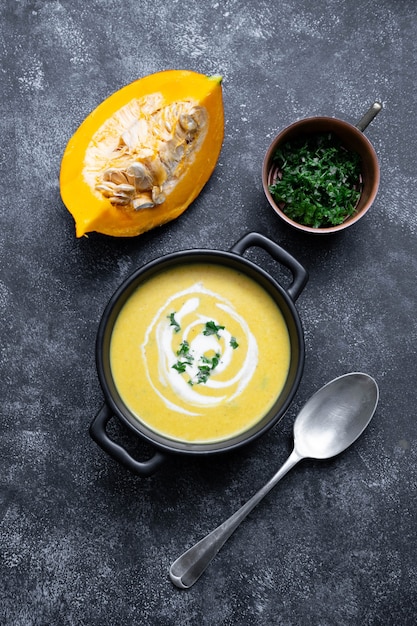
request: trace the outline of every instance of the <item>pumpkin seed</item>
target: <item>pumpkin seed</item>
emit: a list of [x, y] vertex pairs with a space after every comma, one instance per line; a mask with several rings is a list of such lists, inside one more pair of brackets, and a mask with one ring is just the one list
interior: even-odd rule
[[110, 168], [104, 172], [103, 177], [104, 181], [109, 181], [116, 184], [121, 184], [126, 182], [126, 179], [122, 171], [116, 168]]
[[191, 114], [186, 114], [184, 113], [180, 115], [179, 119], [179, 123], [182, 128], [187, 132], [191, 131], [195, 131], [198, 129], [198, 125], [196, 120], [195, 119]]
[[127, 170], [127, 175], [133, 176], [134, 180], [134, 185], [137, 191], [143, 191], [151, 189], [152, 185], [152, 175], [144, 164], [139, 162], [133, 162]]
[[152, 200], [155, 205], [157, 205], [161, 204], [165, 201], [166, 197], [161, 187], [155, 186], [152, 189]]
[[96, 190], [101, 192], [104, 196], [108, 198], [112, 196], [116, 187], [115, 183], [107, 182], [104, 184], [96, 185]]
[[136, 188], [135, 190], [135, 186], [125, 183], [118, 185], [116, 188], [117, 193], [122, 193], [128, 195], [126, 196], [131, 196], [135, 194]]
[[130, 200], [128, 197], [118, 196], [112, 196], [110, 199], [111, 204], [113, 205], [122, 206], [126, 206], [129, 204]]
[[148, 208], [152, 208], [155, 206], [154, 202], [150, 199], [148, 195], [143, 194], [139, 196], [138, 196], [134, 199], [132, 204], [135, 211], [136, 211]]

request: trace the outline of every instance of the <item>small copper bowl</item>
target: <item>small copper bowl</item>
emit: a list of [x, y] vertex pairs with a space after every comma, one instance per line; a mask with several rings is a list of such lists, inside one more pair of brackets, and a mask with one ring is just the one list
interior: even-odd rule
[[[269, 203], [276, 213], [286, 222], [298, 230], [315, 234], [325, 234], [337, 232], [345, 229], [355, 223], [364, 216], [374, 201], [379, 187], [380, 173], [378, 158], [372, 145], [363, 133], [365, 129], [382, 107], [380, 103], [375, 102], [356, 126], [340, 119], [328, 117], [316, 117], [306, 118], [292, 124], [279, 133], [269, 147], [264, 159], [262, 171], [262, 180], [264, 191]], [[336, 226], [317, 228], [298, 223], [287, 216], [281, 207], [277, 204], [269, 190], [269, 186], [275, 182], [278, 173], [274, 158], [277, 148], [290, 140], [298, 139], [304, 136], [330, 132], [340, 139], [343, 146], [348, 150], [359, 154], [361, 161], [361, 194], [354, 213], [342, 223]]]

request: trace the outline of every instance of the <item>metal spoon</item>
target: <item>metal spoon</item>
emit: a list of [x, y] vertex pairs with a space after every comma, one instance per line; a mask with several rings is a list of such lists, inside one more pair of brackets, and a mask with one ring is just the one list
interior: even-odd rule
[[377, 384], [373, 378], [366, 374], [353, 372], [337, 378], [329, 382], [313, 395], [299, 413], [294, 423], [294, 449], [287, 460], [273, 477], [245, 504], [227, 520], [183, 554], [170, 567], [170, 579], [178, 588], [185, 589], [191, 587], [198, 579], [227, 540], [251, 511], [293, 466], [303, 459], [328, 459], [340, 453], [350, 446], [363, 432], [372, 418], [378, 402], [379, 392]]

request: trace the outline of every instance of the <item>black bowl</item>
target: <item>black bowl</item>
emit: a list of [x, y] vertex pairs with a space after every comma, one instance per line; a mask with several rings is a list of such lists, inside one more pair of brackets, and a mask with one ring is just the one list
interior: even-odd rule
[[[165, 453], [176, 453], [203, 455], [230, 451], [255, 440], [277, 423], [284, 415], [299, 385], [304, 365], [304, 338], [300, 319], [294, 303], [307, 281], [307, 272], [291, 255], [269, 239], [257, 233], [248, 233], [227, 252], [215, 250], [189, 250], [172, 253], [152, 261], [136, 271], [119, 287], [110, 300], [104, 312], [99, 326], [96, 344], [96, 364], [99, 378], [106, 402], [94, 419], [90, 427], [90, 435], [107, 453], [136, 473], [143, 475], [152, 474], [165, 459]], [[276, 303], [286, 322], [290, 339], [290, 367], [285, 384], [271, 409], [253, 426], [244, 432], [218, 442], [196, 443], [173, 440], [152, 430], [130, 411], [119, 394], [113, 379], [110, 362], [110, 343], [115, 322], [123, 306], [139, 285], [161, 271], [177, 266], [197, 263], [214, 264], [238, 270], [254, 280], [267, 291]], [[138, 462], [121, 446], [110, 438], [106, 431], [106, 425], [113, 415], [123, 422], [129, 429], [154, 447], [156, 453], [150, 460]], [[293, 276], [293, 282], [286, 291], [270, 275], [257, 265], [242, 256], [245, 250], [253, 246], [260, 246], [269, 252], [271, 256], [289, 268]]]

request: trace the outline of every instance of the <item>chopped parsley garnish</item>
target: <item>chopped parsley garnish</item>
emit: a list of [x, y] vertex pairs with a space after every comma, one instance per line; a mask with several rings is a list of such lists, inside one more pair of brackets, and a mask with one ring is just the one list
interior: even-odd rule
[[218, 325], [213, 321], [210, 321], [206, 322], [205, 327], [202, 333], [206, 336], [215, 335], [219, 338], [220, 338], [219, 331], [224, 329], [226, 327]]
[[190, 352], [189, 342], [183, 341], [176, 352], [176, 356], [183, 357], [183, 360], [180, 359], [171, 367], [179, 372], [177, 373], [185, 373], [187, 365], [192, 365], [194, 358]]
[[233, 349], [237, 349], [239, 346], [239, 345], [235, 337], [232, 336], [230, 339], [230, 345]]
[[174, 369], [179, 373], [183, 373], [187, 370], [186, 369], [187, 364], [190, 364], [186, 361], [178, 361], [171, 367]]
[[188, 381], [191, 386], [197, 384], [206, 383], [213, 370], [216, 368], [220, 361], [221, 356], [218, 352], [212, 357], [208, 357], [202, 354], [201, 362], [198, 366], [198, 371], [195, 379], [191, 379]]
[[205, 364], [207, 364], [210, 368], [212, 371], [219, 363], [221, 354], [217, 353], [212, 357], [208, 357], [204, 355], [201, 357], [201, 361]]
[[[194, 358], [190, 352], [190, 349], [188, 341], [184, 341], [180, 344], [179, 348], [176, 353], [178, 357], [182, 357], [185, 359], [182, 361], [178, 361], [179, 364], [191, 365], [193, 362]], [[185, 369], [181, 370], [185, 372]], [[178, 369], [175, 367], [174, 365], [175, 369]]]
[[360, 179], [361, 167], [359, 155], [344, 148], [338, 138], [332, 133], [314, 135], [306, 139], [289, 141], [276, 151], [274, 157], [279, 173], [269, 189], [274, 199], [289, 218], [299, 223], [316, 228], [334, 226], [342, 223], [345, 219], [353, 214], [360, 195]]
[[180, 345], [178, 350], [176, 351], [177, 356], [185, 356], [192, 359], [191, 355], [190, 354], [190, 349], [189, 344], [187, 341], [183, 341]]
[[179, 324], [175, 318], [175, 312], [172, 312], [167, 316], [170, 320], [170, 325], [174, 327], [175, 332], [179, 332], [181, 328]]
[[[185, 340], [180, 343], [176, 353], [178, 359], [171, 367], [176, 370], [179, 374], [184, 374], [187, 370], [187, 366], [195, 366], [197, 369], [196, 373], [188, 382], [190, 385], [206, 383], [211, 374], [220, 363], [221, 353], [217, 352], [212, 356], [207, 356], [206, 354], [202, 354], [196, 357], [192, 352], [189, 342]], [[205, 323], [203, 330], [201, 331], [203, 335], [208, 336], [216, 335], [216, 337], [220, 339], [219, 331], [224, 330], [226, 327], [217, 324], [212, 320]], [[178, 332], [182, 329], [175, 318], [175, 311], [167, 316], [170, 320], [170, 325], [174, 327], [174, 332]], [[236, 349], [239, 345], [235, 337], [231, 336], [229, 341], [231, 348]]]
[[[200, 365], [198, 369], [196, 384], [206, 383], [210, 375], [210, 367], [205, 365]], [[192, 385], [194, 384], [194, 381], [190, 379], [189, 383]]]

